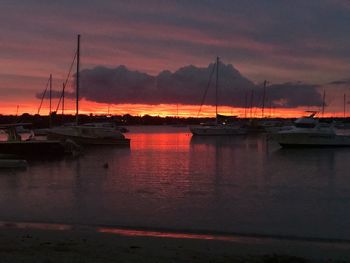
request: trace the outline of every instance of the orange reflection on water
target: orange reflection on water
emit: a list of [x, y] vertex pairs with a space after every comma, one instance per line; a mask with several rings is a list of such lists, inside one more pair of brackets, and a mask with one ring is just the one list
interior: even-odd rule
[[146, 133], [148, 134], [142, 133], [137, 134], [129, 134], [128, 136], [132, 141], [132, 146], [131, 144], [132, 149], [139, 149], [137, 150], [144, 149], [155, 148], [158, 150], [165, 151], [170, 149], [173, 150], [184, 151], [188, 151], [189, 147], [190, 147], [189, 142], [190, 138], [189, 133]]
[[173, 232], [154, 231], [140, 230], [124, 229], [112, 228], [97, 228], [97, 232], [115, 234], [125, 236], [151, 237], [167, 238], [180, 239], [193, 239], [206, 240], [229, 241], [239, 241], [244, 238], [238, 237], [220, 235], [200, 234]]

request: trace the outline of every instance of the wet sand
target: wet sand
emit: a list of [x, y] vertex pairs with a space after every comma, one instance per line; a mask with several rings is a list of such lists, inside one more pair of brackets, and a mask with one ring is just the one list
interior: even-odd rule
[[284, 240], [280, 240], [249, 238], [237, 238], [236, 240], [226, 241], [202, 239], [158, 237], [134, 235], [130, 236], [92, 231], [88, 229], [72, 230], [50, 230], [27, 228], [0, 227], [0, 262], [130, 262], [330, 262], [350, 262], [349, 243], [336, 243]]

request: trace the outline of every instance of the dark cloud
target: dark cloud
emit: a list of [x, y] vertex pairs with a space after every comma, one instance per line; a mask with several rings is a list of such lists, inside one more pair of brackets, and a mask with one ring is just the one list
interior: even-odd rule
[[[173, 73], [169, 71], [163, 71], [156, 76], [151, 75], [137, 71], [128, 70], [125, 66], [121, 66], [114, 68], [98, 67], [81, 71], [81, 86], [80, 93], [81, 97], [91, 101], [100, 103], [123, 104], [128, 103], [148, 104], [152, 105], [163, 104], [180, 104], [197, 105], [201, 104], [205, 92], [208, 86], [207, 94], [203, 103], [207, 105], [215, 105], [215, 86], [216, 74], [214, 63], [207, 66], [209, 67], [202, 68], [191, 65], [181, 68]], [[247, 100], [250, 106], [251, 100], [251, 93], [253, 93], [253, 105], [258, 107], [262, 105], [263, 90], [262, 85], [255, 84], [247, 78], [241, 75], [239, 71], [229, 64], [220, 63], [219, 67], [218, 82], [218, 101], [220, 105], [245, 107]], [[319, 106], [323, 101], [316, 85], [311, 85], [298, 82], [299, 83], [290, 83], [276, 84], [268, 86], [266, 90], [266, 98], [274, 106], [285, 108], [291, 108], [301, 106]], [[53, 96], [61, 96], [60, 92], [56, 92]], [[42, 93], [36, 96], [41, 98]], [[74, 96], [73, 92], [68, 95]]]
[[337, 80], [335, 81], [330, 82], [327, 84], [332, 85], [348, 85], [350, 84], [350, 80]]
[[273, 102], [274, 106], [285, 108], [292, 108], [300, 106], [320, 106], [322, 103], [322, 97], [318, 90], [319, 86], [315, 85], [306, 84], [298, 82], [296, 83], [290, 83], [276, 84], [269, 86], [267, 92], [269, 97]]

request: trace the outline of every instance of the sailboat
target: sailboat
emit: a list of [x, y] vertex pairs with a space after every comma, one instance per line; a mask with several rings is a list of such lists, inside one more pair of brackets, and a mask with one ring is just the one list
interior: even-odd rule
[[215, 66], [216, 68], [216, 81], [215, 85], [216, 93], [216, 114], [215, 123], [209, 124], [202, 124], [199, 126], [194, 126], [190, 127], [190, 131], [191, 131], [193, 135], [207, 136], [212, 135], [242, 135], [246, 134], [246, 130], [237, 125], [232, 124], [228, 124], [225, 122], [220, 121], [220, 114], [218, 114], [218, 91], [219, 69], [219, 57], [217, 57]]
[[54, 128], [49, 130], [48, 138], [53, 139], [66, 140], [68, 139], [73, 141], [78, 144], [85, 145], [111, 145], [130, 146], [130, 139], [126, 138], [121, 132], [115, 129], [110, 127], [96, 126], [83, 125], [79, 125], [79, 77], [80, 55], [80, 35], [78, 35], [77, 48], [77, 58], [76, 81], [76, 120], [75, 125], [65, 126]]

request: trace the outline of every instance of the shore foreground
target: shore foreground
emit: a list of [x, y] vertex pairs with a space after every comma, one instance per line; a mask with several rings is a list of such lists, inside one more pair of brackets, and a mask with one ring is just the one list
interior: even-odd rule
[[48, 230], [27, 228], [23, 229], [10, 227], [0, 227], [0, 262], [131, 262], [350, 262], [349, 243], [334, 243], [303, 241], [280, 240], [249, 238], [238, 238], [233, 241], [206, 240], [186, 238], [170, 238], [134, 235], [128, 236], [84, 230]]

